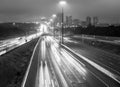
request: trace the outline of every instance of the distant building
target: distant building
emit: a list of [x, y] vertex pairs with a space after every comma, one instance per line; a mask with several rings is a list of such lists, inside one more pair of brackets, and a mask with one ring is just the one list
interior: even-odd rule
[[69, 26], [72, 25], [72, 16], [69, 16], [68, 20], [68, 24]]
[[80, 25], [80, 20], [78, 19], [74, 19], [73, 21], [73, 25], [78, 25], [76, 26]]
[[66, 25], [68, 25], [69, 18], [68, 20], [68, 18], [70, 17], [66, 16]]
[[68, 26], [72, 25], [72, 16], [66, 16], [66, 25]]
[[120, 24], [113, 24], [113, 26], [118, 27], [116, 26], [120, 26]]
[[91, 25], [91, 17], [87, 16], [86, 18], [86, 22], [87, 26]]
[[93, 24], [94, 26], [98, 24], [99, 20], [98, 17], [93, 17]]
[[59, 22], [61, 25], [62, 21], [62, 13], [58, 13], [57, 16], [56, 20], [58, 24]]
[[100, 23], [94, 26], [98, 27], [109, 27], [110, 25], [106, 23]]
[[81, 26], [83, 27], [87, 27], [87, 25], [86, 21], [81, 21]]

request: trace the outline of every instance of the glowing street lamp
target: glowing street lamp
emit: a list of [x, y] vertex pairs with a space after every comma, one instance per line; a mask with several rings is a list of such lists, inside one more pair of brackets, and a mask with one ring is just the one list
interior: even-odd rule
[[64, 21], [64, 6], [68, 3], [65, 1], [60, 1], [59, 4], [61, 6], [62, 10], [62, 40], [61, 38], [62, 41], [61, 42], [63, 43], [63, 36], [64, 32], [63, 27], [64, 29], [63, 25]]
[[53, 19], [50, 19], [50, 22], [53, 22]]
[[53, 32], [54, 38], [55, 36], [55, 18], [58, 16], [55, 14], [52, 15], [54, 21], [53, 24], [53, 30], [54, 28]]
[[56, 14], [53, 14], [52, 17], [55, 18], [57, 17]]
[[60, 1], [59, 4], [63, 7], [68, 3], [65, 1]]

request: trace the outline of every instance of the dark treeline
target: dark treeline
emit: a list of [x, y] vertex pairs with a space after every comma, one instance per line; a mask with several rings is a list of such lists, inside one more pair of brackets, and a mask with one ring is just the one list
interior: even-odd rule
[[17, 24], [9, 23], [1, 23], [0, 26], [0, 38], [5, 37], [13, 36], [17, 36], [29, 34], [32, 32], [32, 33], [36, 32], [36, 28], [35, 30], [36, 24], [32, 23], [15, 23]]
[[93, 35], [103, 36], [107, 36], [120, 37], [120, 26], [116, 26], [102, 27], [98, 27], [90, 26], [86, 28], [80, 27], [74, 28], [70, 28], [64, 30], [66, 31], [70, 30], [71, 31], [75, 34], [80, 34]]

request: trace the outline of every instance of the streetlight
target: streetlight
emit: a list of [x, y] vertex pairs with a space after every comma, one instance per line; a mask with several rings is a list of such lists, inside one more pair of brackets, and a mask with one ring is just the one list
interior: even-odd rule
[[55, 18], [56, 18], [56, 14], [53, 14], [52, 17]]
[[61, 41], [63, 44], [63, 34], [64, 32], [63, 27], [64, 29], [63, 25], [64, 21], [64, 7], [67, 3], [67, 2], [63, 0], [64, 1], [60, 1], [59, 4], [61, 6], [62, 10], [62, 41]]
[[53, 19], [50, 19], [50, 22], [53, 22]]
[[52, 16], [54, 20], [53, 25], [53, 32], [55, 38], [55, 19], [57, 16], [58, 15], [54, 14]]
[[50, 29], [52, 33], [53, 27], [53, 22], [54, 20], [52, 18], [48, 21], [50, 21]]

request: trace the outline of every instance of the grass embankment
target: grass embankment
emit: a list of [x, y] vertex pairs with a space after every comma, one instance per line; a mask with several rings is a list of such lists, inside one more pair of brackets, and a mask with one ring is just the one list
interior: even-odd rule
[[86, 41], [86, 43], [95, 47], [102, 49], [111, 53], [113, 53], [119, 55], [120, 55], [120, 45], [108, 43], [97, 41]]
[[[109, 43], [95, 40], [81, 39], [79, 38], [80, 41], [88, 45], [101, 49], [106, 51], [112, 53], [119, 55], [120, 55], [120, 45], [116, 44]], [[78, 40], [77, 38], [76, 40]]]
[[36, 40], [33, 40], [13, 50], [2, 56], [0, 56], [0, 87], [20, 87], [24, 76], [30, 59], [34, 48], [36, 44], [38, 39], [34, 39]]
[[23, 36], [29, 35], [33, 34], [37, 32], [37, 29], [35, 29], [39, 26], [34, 23], [15, 23], [15, 26], [12, 22], [10, 23], [0, 23], [0, 40], [5, 40], [6, 39], [18, 37]]

